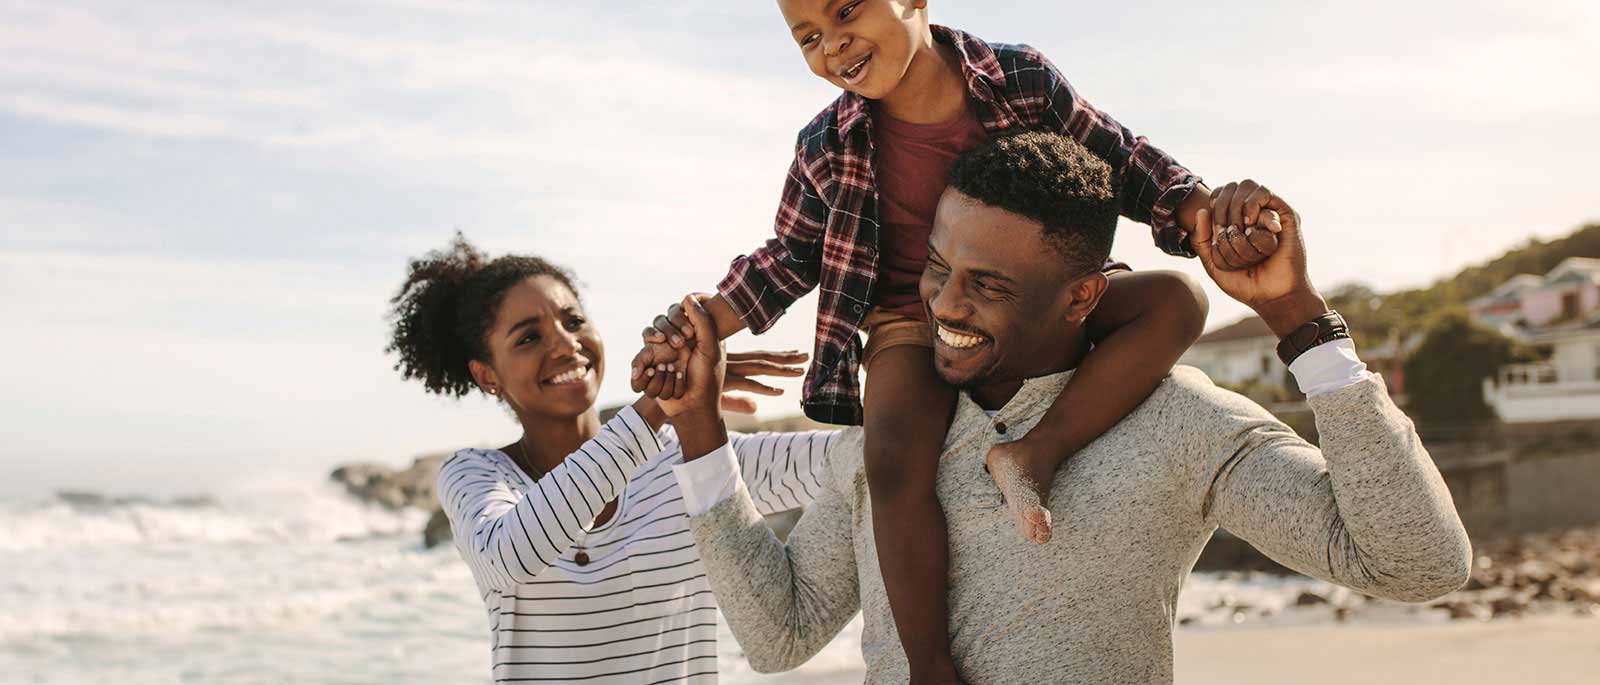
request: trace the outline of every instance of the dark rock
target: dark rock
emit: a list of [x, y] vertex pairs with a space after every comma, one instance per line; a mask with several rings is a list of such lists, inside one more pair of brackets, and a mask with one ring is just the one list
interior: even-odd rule
[[453, 536], [448, 518], [442, 509], [436, 509], [430, 517], [423, 532], [423, 543], [425, 548], [432, 548], [438, 545], [452, 542]]
[[1316, 593], [1308, 591], [1302, 591], [1295, 601], [1295, 606], [1306, 606], [1328, 604], [1329, 602], [1328, 598]]

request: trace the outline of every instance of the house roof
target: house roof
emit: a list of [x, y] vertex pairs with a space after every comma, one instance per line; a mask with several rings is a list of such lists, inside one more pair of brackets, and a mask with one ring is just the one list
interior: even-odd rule
[[1545, 283], [1545, 277], [1529, 274], [1519, 274], [1509, 279], [1484, 296], [1475, 299], [1468, 303], [1470, 307], [1478, 308], [1501, 304], [1520, 303], [1520, 296], [1523, 291], [1540, 287]]
[[1231, 324], [1222, 327], [1205, 334], [1197, 340], [1196, 344], [1203, 344], [1239, 340], [1262, 337], [1277, 338], [1261, 317], [1251, 315]]

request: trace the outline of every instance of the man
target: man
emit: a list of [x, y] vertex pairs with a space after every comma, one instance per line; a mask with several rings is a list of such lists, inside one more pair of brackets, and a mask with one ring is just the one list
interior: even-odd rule
[[[937, 490], [950, 524], [950, 644], [962, 677], [972, 683], [1165, 683], [1173, 680], [1171, 634], [1181, 584], [1215, 529], [1223, 526], [1290, 568], [1379, 597], [1422, 602], [1458, 588], [1469, 575], [1470, 546], [1441, 478], [1407, 418], [1390, 402], [1381, 379], [1367, 371], [1307, 275], [1298, 215], [1276, 196], [1266, 199], [1281, 248], [1254, 270], [1228, 271], [1214, 244], [1210, 215], [1202, 218], [1193, 245], [1223, 291], [1251, 306], [1286, 343], [1281, 349], [1317, 416], [1322, 448], [1312, 447], [1258, 405], [1215, 386], [1199, 371], [1181, 367], [1133, 414], [1066, 464], [1052, 485], [1049, 507], [1060, 528], [1049, 545], [1036, 545], [1016, 537], [983, 459], [993, 443], [1018, 439], [1038, 421], [1087, 349], [1082, 323], [1106, 288], [1099, 266], [1108, 257], [1116, 216], [1108, 169], [1068, 138], [1032, 133], [993, 141], [961, 157], [939, 206], [920, 292], [935, 327], [937, 372], [963, 394], [942, 455]], [[729, 624], [757, 671], [796, 668], [830, 640], [859, 608], [866, 616], [862, 647], [869, 682], [904, 682], [909, 676], [879, 575], [859, 429], [849, 429], [831, 441], [826, 484], [783, 545], [766, 530], [725, 449], [689, 449], [677, 471], [703, 562]]]

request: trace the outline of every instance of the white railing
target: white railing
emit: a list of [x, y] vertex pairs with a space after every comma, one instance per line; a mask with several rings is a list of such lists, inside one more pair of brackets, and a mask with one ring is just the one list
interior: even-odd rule
[[1530, 385], [1546, 385], [1560, 383], [1561, 375], [1553, 364], [1546, 363], [1509, 364], [1501, 368], [1498, 375], [1499, 385], [1503, 387]]

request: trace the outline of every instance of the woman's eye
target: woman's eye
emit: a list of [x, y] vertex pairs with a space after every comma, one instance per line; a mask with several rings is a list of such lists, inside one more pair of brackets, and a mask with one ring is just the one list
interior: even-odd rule
[[531, 333], [524, 336], [516, 342], [519, 345], [531, 344], [537, 342], [540, 337], [536, 334]]
[[572, 318], [567, 323], [567, 327], [569, 331], [577, 331], [582, 329], [586, 323], [586, 320], [581, 318]]

